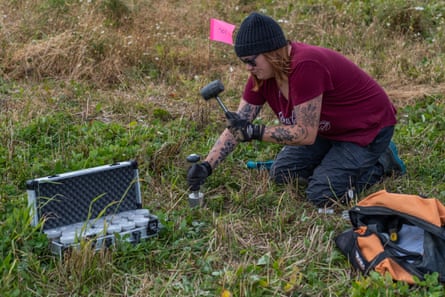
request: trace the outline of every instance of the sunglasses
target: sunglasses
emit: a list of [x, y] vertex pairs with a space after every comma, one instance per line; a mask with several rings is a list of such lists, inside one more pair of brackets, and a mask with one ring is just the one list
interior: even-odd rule
[[251, 66], [254, 67], [256, 66], [256, 62], [255, 61], [258, 56], [259, 55], [254, 55], [253, 57], [249, 58], [240, 58], [240, 59], [242, 62]]

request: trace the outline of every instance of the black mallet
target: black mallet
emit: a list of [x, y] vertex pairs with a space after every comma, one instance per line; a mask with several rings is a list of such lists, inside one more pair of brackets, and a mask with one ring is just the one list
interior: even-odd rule
[[224, 86], [220, 80], [214, 80], [203, 88], [201, 89], [200, 93], [203, 98], [207, 101], [212, 98], [215, 98], [220, 106], [223, 110], [227, 118], [231, 117], [230, 116], [230, 112], [221, 100], [218, 95], [223, 91], [224, 91]]

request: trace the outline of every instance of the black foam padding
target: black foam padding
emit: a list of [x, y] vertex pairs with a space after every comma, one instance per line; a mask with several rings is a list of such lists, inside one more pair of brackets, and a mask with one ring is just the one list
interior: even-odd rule
[[80, 222], [90, 219], [123, 211], [141, 208], [137, 169], [130, 165], [122, 167], [112, 168], [97, 172], [88, 173], [87, 169], [84, 174], [54, 180], [49, 179], [41, 182], [34, 183], [37, 199], [37, 209], [38, 217], [45, 219], [44, 229], [49, 229]]

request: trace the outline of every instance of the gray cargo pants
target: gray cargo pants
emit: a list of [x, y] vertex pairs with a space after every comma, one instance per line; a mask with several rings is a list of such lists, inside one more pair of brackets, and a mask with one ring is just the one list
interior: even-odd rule
[[297, 179], [307, 181], [306, 195], [308, 200], [318, 207], [326, 207], [332, 204], [332, 199], [342, 202], [346, 202], [348, 190], [352, 189], [357, 193], [381, 181], [384, 175], [384, 168], [378, 161], [379, 157], [385, 152], [393, 136], [394, 126], [390, 126], [382, 129], [371, 144], [365, 147], [349, 142], [334, 141], [318, 136], [314, 144], [305, 146], [285, 146], [276, 157], [270, 171], [270, 176], [273, 181], [280, 184], [291, 182]]

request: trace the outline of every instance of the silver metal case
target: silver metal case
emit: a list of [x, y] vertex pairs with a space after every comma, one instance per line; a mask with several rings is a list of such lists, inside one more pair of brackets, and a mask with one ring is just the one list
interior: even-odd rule
[[75, 247], [80, 247], [82, 242], [88, 241], [95, 250], [115, 245], [118, 241], [123, 240], [134, 243], [157, 235], [161, 227], [157, 217], [147, 209], [142, 208], [142, 204], [137, 163], [132, 160], [118, 163], [101, 166], [34, 179], [27, 181], [28, 202], [31, 212], [33, 227], [41, 221], [43, 225], [43, 232], [49, 237], [51, 253], [61, 256], [65, 250]]

